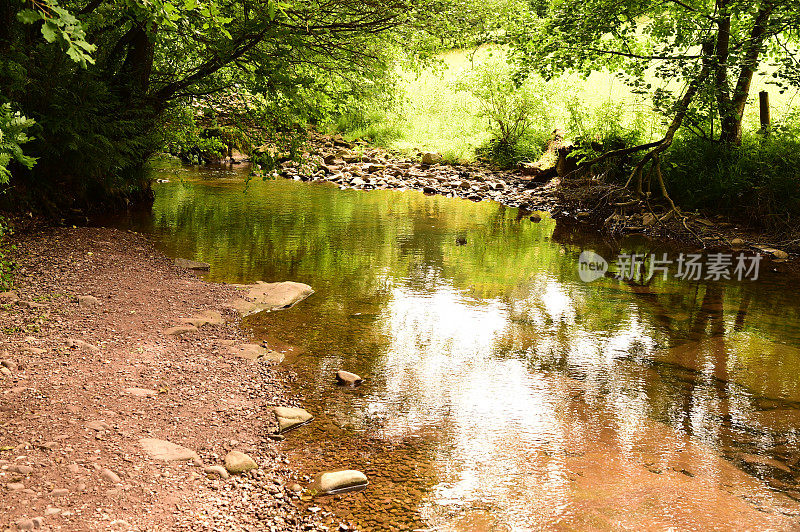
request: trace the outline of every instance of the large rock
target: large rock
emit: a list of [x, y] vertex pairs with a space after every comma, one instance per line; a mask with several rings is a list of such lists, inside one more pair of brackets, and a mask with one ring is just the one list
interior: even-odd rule
[[268, 349], [256, 344], [239, 344], [241, 345], [230, 346], [229, 351], [232, 355], [248, 359], [249, 360], [258, 360], [278, 364], [284, 360], [284, 356], [282, 353]]
[[101, 303], [99, 299], [93, 296], [77, 296], [75, 299], [77, 303], [78, 303], [80, 307], [91, 307], [100, 305]]
[[224, 459], [225, 469], [231, 474], [240, 474], [250, 470], [257, 469], [258, 465], [251, 457], [244, 453], [235, 450], [229, 452]]
[[210, 264], [204, 262], [200, 262], [187, 259], [179, 258], [175, 260], [176, 266], [186, 269], [202, 271], [210, 271]]
[[182, 318], [180, 321], [198, 328], [208, 325], [223, 325], [225, 321], [221, 313], [214, 310], [206, 310], [201, 312], [197, 315], [190, 318]]
[[368, 479], [362, 472], [353, 470], [324, 472], [317, 475], [314, 479], [311, 485], [311, 489], [315, 490], [318, 494], [330, 494], [362, 489], [368, 485]]
[[313, 421], [313, 416], [308, 412], [302, 408], [284, 407], [273, 407], [273, 412], [279, 425], [279, 432], [283, 433]]
[[6, 291], [4, 292], [0, 292], [0, 304], [7, 304], [14, 303], [20, 299], [16, 291]]
[[234, 303], [236, 309], [243, 317], [260, 312], [288, 309], [313, 294], [314, 290], [306, 284], [288, 281], [271, 283], [261, 282], [250, 286], [245, 298]]
[[199, 462], [199, 456], [194, 451], [182, 446], [168, 441], [151, 438], [142, 438], [139, 442], [146, 454], [152, 458], [157, 460], [161, 460], [169, 462], [190, 460]]

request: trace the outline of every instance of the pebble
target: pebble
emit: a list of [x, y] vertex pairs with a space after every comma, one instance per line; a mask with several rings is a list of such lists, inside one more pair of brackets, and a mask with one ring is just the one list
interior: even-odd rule
[[8, 471], [18, 473], [24, 475], [28, 475], [34, 472], [34, 468], [26, 465], [15, 464], [8, 466]]
[[23, 483], [19, 482], [12, 482], [14, 483], [10, 483], [6, 484], [6, 487], [11, 491], [19, 491], [25, 489], [25, 487]]
[[109, 482], [114, 483], [120, 483], [121, 481], [120, 477], [112, 471], [106, 468], [102, 470], [100, 474], [101, 478]]
[[64, 488], [59, 488], [57, 489], [53, 489], [50, 493], [50, 495], [57, 497], [65, 496], [69, 494], [69, 490]]
[[21, 519], [16, 520], [15, 525], [17, 530], [33, 530], [41, 527], [36, 527], [36, 525], [32, 519], [21, 518]]
[[226, 468], [219, 465], [214, 465], [210, 466], [206, 466], [202, 471], [208, 475], [215, 475], [223, 479], [227, 479], [230, 477], [229, 473]]

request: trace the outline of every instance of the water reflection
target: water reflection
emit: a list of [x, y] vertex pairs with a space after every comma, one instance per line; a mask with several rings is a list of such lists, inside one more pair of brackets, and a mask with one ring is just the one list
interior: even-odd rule
[[[187, 174], [184, 181], [159, 185], [152, 216], [120, 222], [153, 233], [171, 254], [212, 263], [211, 279], [232, 282], [293, 279], [313, 285], [317, 294], [289, 311], [256, 316], [247, 323], [259, 336], [297, 347], [290, 359], [301, 377], [298, 388], [317, 421], [293, 433], [285, 445], [310, 470], [351, 467], [364, 470], [373, 482], [368, 490], [323, 502], [367, 527], [382, 530], [438, 527], [452, 530], [797, 528], [798, 462], [800, 332], [795, 288], [790, 281], [765, 272], [759, 282], [706, 283], [656, 279], [649, 283], [623, 283], [606, 277], [588, 285], [577, 279], [577, 254], [587, 248], [609, 257], [620, 251], [613, 244], [588, 240], [547, 220], [537, 225], [501, 205], [423, 196], [418, 192], [340, 191], [332, 186], [281, 181], [252, 183], [246, 194], [238, 180]], [[340, 368], [365, 376], [366, 385], [354, 390], [336, 388], [331, 375]], [[644, 241], [623, 242], [626, 251], [641, 253], [670, 251]]]

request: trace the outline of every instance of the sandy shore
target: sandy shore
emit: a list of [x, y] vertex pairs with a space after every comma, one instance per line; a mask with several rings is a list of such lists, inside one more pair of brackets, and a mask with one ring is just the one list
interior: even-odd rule
[[[267, 361], [254, 362], [230, 353], [231, 347], [252, 341], [238, 325], [238, 315], [229, 307], [238, 296], [236, 287], [205, 282], [158, 252], [144, 236], [112, 229], [55, 228], [16, 237], [16, 292], [0, 295], [0, 360], [4, 365], [0, 377], [0, 529], [91, 530], [325, 530], [324, 522], [347, 531], [349, 525], [336, 521], [320, 504], [301, 499], [300, 485], [309, 479], [293, 471], [281, 449], [282, 443], [267, 436], [275, 431], [270, 407], [296, 405], [288, 390], [291, 372]], [[221, 466], [230, 450], [242, 451], [254, 459], [259, 468], [224, 480], [206, 467]], [[185, 448], [189, 457], [169, 462], [148, 453], [142, 439], [167, 441]], [[205, 312], [221, 313], [223, 324], [202, 323], [197, 331], [169, 336], [165, 331]]]

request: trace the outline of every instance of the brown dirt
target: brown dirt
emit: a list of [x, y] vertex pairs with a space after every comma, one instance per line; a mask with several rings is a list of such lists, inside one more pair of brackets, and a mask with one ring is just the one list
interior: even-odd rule
[[[235, 287], [208, 283], [175, 266], [143, 236], [111, 229], [53, 228], [16, 236], [16, 302], [0, 302], [0, 359], [11, 363], [10, 375], [0, 373], [0, 529], [31, 525], [23, 520], [40, 517], [45, 530], [319, 530], [323, 521], [332, 522], [324, 509], [312, 509], [286, 486], [302, 478], [290, 468], [278, 442], [265, 437], [274, 430], [269, 406], [297, 404], [288, 394], [289, 370], [228, 355], [229, 345], [248, 341], [229, 305], [238, 295]], [[205, 466], [219, 464], [231, 448], [248, 453], [260, 464], [260, 469], [226, 481], [207, 478], [202, 468], [187, 462], [159, 462], [145, 455], [139, 443], [140, 438], [162, 438], [197, 451]], [[183, 336], [166, 336], [163, 331], [204, 310], [219, 310], [227, 319], [225, 325], [208, 325]], [[131, 387], [155, 390], [154, 397], [139, 397], [122, 392]], [[81, 307], [76, 296], [95, 296], [101, 304]], [[67, 346], [69, 339], [81, 340], [99, 348]], [[118, 475], [120, 482], [106, 480], [105, 468]]]

